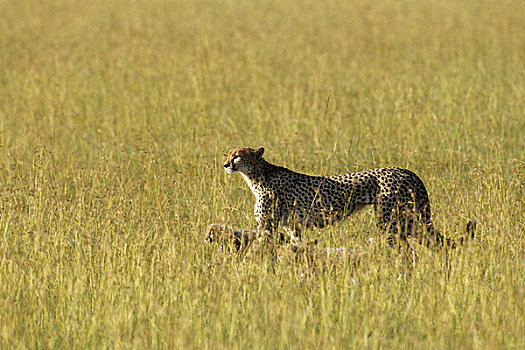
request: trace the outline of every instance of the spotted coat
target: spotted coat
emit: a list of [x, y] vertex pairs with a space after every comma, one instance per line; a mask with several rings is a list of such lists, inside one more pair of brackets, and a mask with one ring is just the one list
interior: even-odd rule
[[289, 228], [300, 240], [300, 233], [303, 228], [313, 227], [323, 227], [331, 222], [345, 218], [367, 205], [373, 206], [377, 217], [377, 223], [380, 230], [389, 234], [390, 239], [399, 238], [403, 239], [419, 230], [425, 232], [424, 236], [427, 241], [440, 246], [445, 238], [433, 228], [428, 194], [422, 180], [410, 170], [397, 167], [380, 168], [346, 174], [325, 176], [314, 176], [303, 174], [269, 163], [262, 156], [265, 149], [233, 148], [228, 153], [224, 168], [229, 173], [240, 172], [256, 198], [254, 214], [260, 231], [276, 232], [279, 225]]

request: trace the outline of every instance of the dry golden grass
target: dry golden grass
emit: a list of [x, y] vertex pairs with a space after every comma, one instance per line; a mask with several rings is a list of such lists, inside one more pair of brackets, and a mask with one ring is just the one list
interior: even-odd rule
[[[0, 348], [525, 348], [525, 4], [521, 1], [337, 1], [251, 1], [146, 1], [0, 0]], [[230, 146], [265, 146], [267, 160], [311, 174], [339, 173], [392, 164], [412, 169], [423, 178], [431, 195], [435, 225], [453, 237], [474, 216], [480, 223], [476, 242], [448, 256], [419, 248], [410, 260], [388, 247], [376, 231], [371, 210], [332, 227], [306, 232], [306, 240], [317, 239], [321, 246], [365, 246], [371, 236], [378, 242], [373, 257], [356, 267], [337, 266], [309, 274], [304, 262], [281, 263], [268, 256], [241, 259], [202, 242], [206, 225], [213, 222], [253, 228], [252, 196], [240, 177], [228, 177], [221, 168], [222, 155]]]

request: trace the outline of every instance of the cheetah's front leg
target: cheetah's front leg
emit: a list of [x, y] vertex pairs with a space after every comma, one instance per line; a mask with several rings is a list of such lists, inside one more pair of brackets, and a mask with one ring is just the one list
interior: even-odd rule
[[[296, 225], [290, 226], [288, 222], [288, 212], [282, 202], [272, 196], [268, 196], [256, 201], [255, 208], [255, 216], [258, 227], [259, 235], [264, 236], [268, 236], [273, 238], [275, 235], [280, 243], [287, 242], [292, 242], [297, 243], [301, 241], [301, 233], [300, 228]], [[278, 225], [282, 225], [285, 233], [285, 235], [278, 233]]]
[[278, 215], [279, 211], [275, 209], [277, 209], [277, 201], [273, 199], [273, 196], [264, 196], [266, 197], [261, 197], [256, 200], [254, 211], [255, 217], [257, 223], [259, 235], [268, 235], [272, 237], [274, 232], [277, 232], [279, 222], [280, 218]]

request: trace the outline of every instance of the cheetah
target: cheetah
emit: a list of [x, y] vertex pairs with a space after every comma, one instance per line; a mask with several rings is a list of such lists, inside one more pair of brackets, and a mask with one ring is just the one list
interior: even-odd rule
[[[347, 262], [353, 263], [355, 267], [360, 259], [370, 254], [362, 249], [357, 249], [346, 247], [319, 247], [317, 240], [309, 242], [291, 242], [289, 238], [285, 233], [279, 232], [279, 239], [282, 244], [274, 251], [276, 257], [278, 261], [297, 261], [304, 257], [314, 267], [316, 262], [326, 265], [331, 262], [337, 265]], [[205, 242], [210, 244], [215, 243], [222, 244], [222, 248], [232, 248], [235, 253], [251, 253], [264, 250], [266, 241], [260, 242], [257, 230], [238, 229], [228, 226], [217, 224], [210, 224], [207, 228], [205, 238]], [[374, 241], [371, 239], [369, 248], [374, 248]]]
[[226, 155], [227, 159], [223, 165], [227, 174], [240, 173], [256, 198], [254, 213], [259, 233], [265, 232], [272, 236], [280, 225], [289, 232], [293, 240], [300, 241], [302, 229], [316, 227], [320, 228], [349, 216], [368, 205], [373, 206], [377, 219], [377, 225], [381, 233], [387, 234], [389, 244], [406, 241], [409, 235], [416, 238], [427, 246], [443, 246], [454, 247], [465, 242], [474, 236], [476, 221], [470, 221], [467, 225], [467, 236], [456, 241], [445, 237], [435, 229], [431, 217], [430, 203], [427, 191], [421, 179], [412, 171], [397, 167], [378, 168], [364, 171], [336, 175], [316, 176], [299, 173], [286, 168], [272, 164], [263, 158], [264, 148], [239, 147], [230, 149]]

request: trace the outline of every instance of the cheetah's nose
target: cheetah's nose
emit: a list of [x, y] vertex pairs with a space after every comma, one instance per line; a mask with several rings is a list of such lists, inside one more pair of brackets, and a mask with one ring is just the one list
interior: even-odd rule
[[229, 167], [229, 163], [225, 163], [223, 164], [224, 168], [228, 168]]

